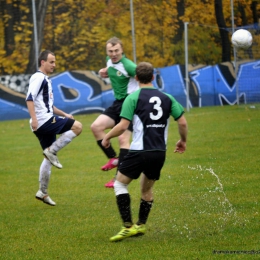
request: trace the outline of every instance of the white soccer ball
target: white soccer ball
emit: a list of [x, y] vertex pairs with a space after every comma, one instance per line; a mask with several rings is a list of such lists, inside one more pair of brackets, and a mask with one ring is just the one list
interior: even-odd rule
[[231, 40], [234, 47], [238, 49], [248, 49], [252, 44], [252, 42], [253, 38], [251, 33], [247, 30], [243, 29], [238, 29], [240, 30], [235, 31], [232, 36]]

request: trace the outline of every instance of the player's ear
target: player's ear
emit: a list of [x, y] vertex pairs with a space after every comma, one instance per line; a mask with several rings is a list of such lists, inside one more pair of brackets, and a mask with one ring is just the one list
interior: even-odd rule
[[151, 82], [152, 81], [154, 80], [154, 75], [153, 74]]
[[135, 74], [135, 80], [138, 81], [140, 80], [138, 78]]
[[45, 60], [44, 62], [43, 58], [40, 62], [41, 65], [40, 66], [44, 65]]

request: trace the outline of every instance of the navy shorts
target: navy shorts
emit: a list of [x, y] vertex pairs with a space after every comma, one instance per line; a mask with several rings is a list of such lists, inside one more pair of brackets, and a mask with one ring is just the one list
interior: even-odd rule
[[137, 151], [133, 152], [129, 152], [124, 158], [118, 167], [118, 170], [123, 174], [132, 179], [137, 179], [141, 175], [139, 174], [144, 173], [148, 179], [153, 180], [159, 180], [160, 176], [160, 172], [163, 166], [165, 161], [166, 153], [165, 151], [144, 151], [140, 152]]
[[39, 128], [35, 131], [33, 132], [37, 137], [38, 138], [40, 143], [43, 150], [47, 148], [52, 145], [52, 143], [56, 141], [56, 136], [57, 134], [61, 134], [71, 129], [75, 121], [76, 120], [64, 117], [56, 116], [54, 116], [51, 118]]
[[[103, 113], [115, 121], [115, 125], [119, 123], [121, 119], [120, 115], [122, 107], [124, 100], [125, 99], [120, 99], [122, 100], [115, 100], [110, 107], [107, 108]], [[132, 132], [133, 131], [133, 127], [132, 122], [131, 122], [128, 128], [128, 130]]]

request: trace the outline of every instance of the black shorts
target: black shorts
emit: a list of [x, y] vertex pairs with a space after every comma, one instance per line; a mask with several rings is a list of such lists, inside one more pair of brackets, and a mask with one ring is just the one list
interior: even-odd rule
[[38, 138], [40, 143], [43, 150], [48, 147], [52, 145], [52, 143], [56, 141], [56, 134], [61, 134], [71, 129], [75, 121], [74, 119], [66, 118], [64, 117], [54, 116], [50, 119], [39, 128], [35, 131], [33, 132], [37, 137]]
[[160, 172], [164, 164], [166, 155], [166, 151], [144, 151], [140, 152], [136, 151], [138, 152], [129, 152], [124, 158], [118, 167], [118, 170], [123, 174], [132, 179], [137, 179], [141, 175], [139, 174], [144, 173], [148, 179], [153, 180], [159, 180], [160, 176]]
[[[122, 100], [115, 100], [111, 106], [106, 109], [103, 113], [105, 115], [106, 115], [115, 121], [115, 125], [119, 123], [121, 119], [120, 115], [122, 107], [124, 100], [125, 99], [120, 99]], [[131, 122], [128, 128], [128, 130], [132, 132], [133, 131], [133, 127], [132, 122]]]

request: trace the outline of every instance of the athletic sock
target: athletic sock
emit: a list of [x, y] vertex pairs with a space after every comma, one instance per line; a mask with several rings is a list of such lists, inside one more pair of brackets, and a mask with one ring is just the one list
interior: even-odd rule
[[40, 167], [39, 176], [39, 187], [41, 191], [45, 194], [47, 194], [47, 191], [50, 178], [51, 173], [51, 169], [52, 165], [48, 159], [44, 158], [42, 163]]
[[153, 200], [151, 201], [146, 201], [142, 199], [141, 199], [140, 203], [139, 214], [139, 219], [137, 223], [136, 223], [137, 225], [146, 224], [146, 222], [148, 218], [151, 208], [152, 208]]
[[102, 146], [101, 142], [102, 144], [102, 140], [98, 140], [97, 143], [98, 145], [109, 159], [114, 158], [116, 157], [116, 153], [112, 146], [111, 144], [108, 148], [106, 148], [103, 146]]
[[131, 202], [129, 193], [125, 193], [127, 194], [121, 194], [116, 196], [117, 205], [120, 213], [120, 215], [122, 219], [124, 226], [128, 228], [132, 226], [133, 224], [131, 214], [131, 209], [130, 204]]
[[49, 148], [52, 153], [56, 153], [61, 149], [71, 142], [73, 138], [75, 138], [77, 136], [72, 130], [68, 130], [70, 131], [67, 131], [60, 135], [60, 137], [49, 147], [51, 148]]

